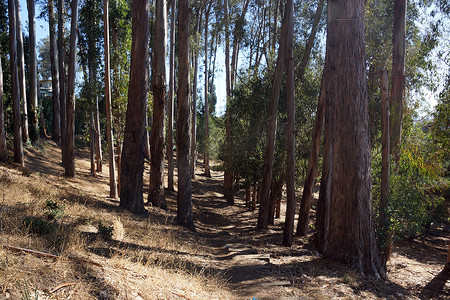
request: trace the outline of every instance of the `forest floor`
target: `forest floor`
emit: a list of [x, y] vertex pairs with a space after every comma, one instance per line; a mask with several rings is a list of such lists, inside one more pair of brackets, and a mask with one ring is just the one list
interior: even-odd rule
[[[108, 166], [104, 163], [102, 172], [93, 177], [90, 172], [88, 151], [78, 151], [76, 159], [77, 176], [65, 179], [60, 161], [60, 149], [52, 141], [44, 141], [41, 149], [27, 147], [25, 168], [12, 164], [0, 165], [0, 299], [188, 299], [450, 299], [450, 276], [442, 272], [450, 239], [449, 225], [434, 226], [424, 235], [416, 239], [397, 243], [388, 266], [388, 280], [381, 280], [361, 275], [347, 267], [323, 257], [315, 250], [311, 235], [306, 238], [296, 238], [291, 248], [281, 246], [283, 215], [267, 231], [255, 231], [257, 212], [246, 208], [242, 192], [235, 195], [236, 205], [228, 207], [223, 196], [223, 172], [213, 171], [210, 178], [205, 177], [199, 163], [193, 183], [193, 203], [196, 232], [175, 226], [176, 208], [176, 192], [166, 191], [168, 210], [163, 210], [145, 205], [149, 215], [134, 216], [118, 207], [118, 201], [108, 197]], [[146, 201], [149, 173], [146, 162], [144, 196]], [[43, 252], [33, 254], [23, 248]]]

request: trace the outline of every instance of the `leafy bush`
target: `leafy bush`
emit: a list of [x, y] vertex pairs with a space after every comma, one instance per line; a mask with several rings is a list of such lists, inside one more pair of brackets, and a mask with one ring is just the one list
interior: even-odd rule
[[107, 240], [111, 240], [112, 238], [114, 229], [113, 226], [106, 226], [99, 222], [98, 228], [98, 232], [103, 238]]
[[65, 206], [64, 204], [60, 204], [53, 200], [49, 199], [46, 200], [45, 208], [46, 212], [45, 213], [46, 217], [50, 220], [53, 220], [61, 218], [65, 216]]
[[[435, 150], [435, 146], [430, 136], [426, 131], [426, 127], [415, 124], [409, 130], [403, 141], [398, 165], [392, 164], [391, 169], [389, 196], [389, 202], [386, 213], [389, 218], [390, 230], [394, 235], [395, 240], [407, 237], [413, 237], [424, 232], [434, 222], [443, 222], [448, 221], [448, 216], [444, 195], [448, 189], [448, 182], [443, 177], [442, 161]], [[378, 218], [378, 207], [380, 195], [381, 159], [380, 153], [374, 157], [374, 191], [375, 217]], [[384, 240], [383, 236], [379, 236], [379, 242]], [[379, 233], [384, 231], [378, 229]]]
[[49, 234], [55, 232], [57, 228], [57, 226], [51, 222], [46, 221], [39, 218], [30, 217], [26, 217], [24, 220], [24, 224], [28, 229], [31, 233], [33, 233], [41, 235]]

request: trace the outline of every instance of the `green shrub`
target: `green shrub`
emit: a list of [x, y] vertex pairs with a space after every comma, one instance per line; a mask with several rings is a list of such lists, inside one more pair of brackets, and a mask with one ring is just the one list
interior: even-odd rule
[[45, 209], [46, 210], [45, 214], [49, 220], [53, 220], [61, 218], [65, 216], [65, 206], [64, 204], [60, 204], [53, 200], [49, 199], [46, 200]]
[[26, 217], [24, 220], [24, 225], [28, 228], [29, 232], [41, 235], [49, 234], [55, 232], [57, 228], [57, 226], [51, 222], [46, 221], [39, 218], [30, 217]]
[[[391, 164], [391, 173], [389, 185], [389, 202], [386, 212], [388, 217], [389, 231], [393, 233], [395, 239], [409, 238], [423, 233], [433, 223], [439, 223], [448, 221], [448, 215], [444, 196], [448, 188], [448, 181], [443, 176], [442, 161], [436, 151], [435, 146], [429, 134], [424, 130], [425, 126], [415, 124], [405, 136], [400, 153], [399, 164]], [[381, 154], [373, 156], [373, 171], [374, 179], [373, 192], [375, 212], [375, 224], [378, 224], [380, 189], [381, 167]], [[387, 232], [377, 228], [378, 238], [379, 243], [382, 244], [386, 237], [380, 236], [381, 232]]]
[[106, 226], [99, 222], [98, 228], [98, 232], [103, 238], [107, 240], [111, 240], [112, 238], [114, 229], [113, 226]]

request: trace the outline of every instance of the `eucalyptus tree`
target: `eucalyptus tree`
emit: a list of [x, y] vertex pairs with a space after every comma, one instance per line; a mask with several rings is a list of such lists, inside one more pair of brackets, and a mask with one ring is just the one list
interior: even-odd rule
[[405, 60], [406, 38], [406, 18], [407, 0], [394, 0], [394, 9], [393, 40], [393, 50], [392, 73], [392, 85], [390, 99], [391, 110], [390, 121], [391, 154], [393, 154], [397, 163], [399, 160], [399, 154], [401, 142], [401, 128], [404, 107], [405, 73]]
[[368, 127], [368, 107], [366, 87], [364, 28], [364, 0], [338, 1], [328, 2], [327, 50], [325, 70], [330, 70], [326, 76], [328, 81], [326, 86], [327, 100], [325, 118], [326, 143], [324, 149], [324, 170], [321, 185], [321, 197], [319, 201], [318, 228], [318, 246], [321, 254], [348, 264], [365, 274], [369, 274], [385, 279], [386, 271], [382, 264], [376, 243], [372, 217], [370, 178], [370, 153]]
[[102, 31], [100, 25], [101, 16], [102, 12], [98, 1], [94, 0], [86, 0], [80, 10], [79, 30], [80, 48], [81, 50], [79, 54], [82, 62], [87, 66], [88, 74], [88, 83], [84, 83], [88, 85], [88, 96], [94, 115], [94, 140], [90, 142], [95, 144], [95, 159], [98, 172], [102, 172], [102, 156], [101, 135], [99, 109], [98, 96], [99, 92], [98, 83], [98, 71], [100, 64], [100, 44], [102, 35]]
[[110, 55], [109, 26], [109, 0], [104, 0], [103, 3], [104, 46], [105, 77], [105, 95], [106, 117], [106, 130], [108, 147], [110, 188], [110, 197], [114, 199], [118, 198], [117, 186], [116, 173], [115, 161], [114, 156], [114, 137], [112, 129], [111, 97], [110, 59]]
[[205, 12], [204, 43], [204, 78], [204, 82], [205, 82], [204, 86], [205, 120], [205, 141], [204, 162], [205, 176], [209, 177], [211, 176], [209, 162], [209, 73], [208, 64], [209, 66], [208, 59], [208, 31], [210, 12], [212, 6], [212, 2], [210, 2], [207, 7]]
[[[27, 0], [28, 15], [29, 37], [29, 86], [30, 96], [29, 100], [31, 105], [31, 125], [32, 123], [31, 139], [34, 143], [39, 137], [39, 130], [38, 103], [37, 86], [38, 84], [36, 42], [35, 14], [35, 0]], [[55, 141], [59, 142], [59, 129], [54, 127], [53, 128], [53, 136]], [[53, 106], [54, 110], [59, 116], [59, 107]], [[54, 114], [54, 119], [56, 119], [55, 112]], [[53, 75], [52, 77], [52, 83], [53, 81]], [[53, 85], [57, 87], [57, 84]], [[56, 139], [55, 136], [55, 131], [56, 133]], [[59, 121], [59, 118], [56, 120]]]
[[128, 93], [128, 100], [121, 166], [120, 195], [120, 206], [136, 214], [141, 214], [145, 213], [143, 197], [144, 144], [144, 138], [146, 111], [146, 104], [148, 91], [149, 71], [149, 11], [150, 5], [148, 0], [142, 1], [133, 0], [132, 3], [132, 43], [130, 73], [130, 77]]
[[[226, 131], [226, 146], [224, 161], [225, 168], [224, 179], [224, 192], [227, 203], [231, 205], [234, 205], [233, 186], [233, 181], [234, 177], [232, 167], [233, 137], [231, 119], [232, 95], [234, 87], [236, 83], [239, 49], [244, 35], [243, 32], [243, 26], [245, 22], [245, 18], [249, 5], [250, 1], [248, 0], [242, 3], [242, 9], [239, 14], [230, 16], [229, 0], [224, 0], [224, 14], [225, 36], [225, 61], [226, 91], [226, 113], [225, 117], [226, 121], [225, 127]], [[230, 55], [230, 36], [231, 20], [232, 16], [235, 21], [233, 24], [233, 42], [231, 56]]]
[[20, 94], [22, 106], [23, 114], [22, 118], [23, 118], [22, 124], [23, 130], [23, 138], [25, 143], [29, 143], [28, 117], [27, 106], [26, 76], [25, 65], [24, 53], [23, 34], [21, 24], [20, 11], [20, 7], [19, 0], [15, 0], [15, 10], [16, 18], [15, 16], [16, 27], [16, 37], [17, 52], [18, 64], [19, 68], [18, 71], [20, 90]]
[[17, 55], [16, 32], [16, 17], [15, 10], [19, 8], [15, 6], [15, 0], [8, 0], [9, 28], [10, 54], [11, 85], [11, 91], [13, 102], [13, 117], [14, 139], [14, 161], [19, 164], [24, 165], [23, 143], [22, 136], [21, 120], [20, 101], [20, 89], [18, 73], [18, 59]]
[[61, 143], [61, 126], [60, 111], [59, 86], [60, 82], [58, 64], [58, 58], [56, 38], [56, 20], [54, 10], [54, 0], [48, 0], [48, 4], [49, 24], [50, 46], [51, 74], [52, 72], [52, 92], [53, 114], [53, 140], [59, 144]]
[[131, 14], [131, 6], [129, 1], [119, 0], [110, 0], [110, 12], [109, 17], [111, 24], [111, 32], [112, 52], [111, 56], [112, 78], [112, 104], [113, 124], [116, 141], [116, 159], [118, 176], [117, 181], [118, 194], [120, 194], [121, 162], [125, 123], [125, 119], [127, 107], [128, 90], [129, 80], [131, 43], [132, 43], [131, 33], [132, 29]]
[[59, 100], [60, 104], [61, 136], [61, 148], [62, 162], [64, 166], [65, 164], [66, 154], [65, 156], [66, 140], [67, 127], [66, 125], [67, 121], [66, 108], [66, 73], [64, 63], [66, 55], [65, 54], [64, 29], [65, 28], [64, 21], [64, 0], [58, 0], [58, 36], [57, 40], [58, 54], [58, 59], [59, 83]]
[[168, 116], [167, 141], [166, 139], [167, 147], [167, 154], [168, 176], [168, 190], [173, 191], [174, 189], [174, 170], [173, 147], [173, 122], [174, 112], [175, 78], [175, 36], [176, 0], [172, 0], [171, 4], [170, 37], [169, 48], [170, 53], [169, 60], [169, 86], [168, 103], [168, 107], [167, 112]]
[[178, 15], [178, 89], [177, 100], [178, 104], [177, 125], [177, 147], [178, 179], [177, 210], [177, 223], [190, 229], [194, 229], [194, 224], [192, 206], [192, 190], [191, 179], [190, 142], [191, 136], [189, 120], [190, 118], [190, 105], [189, 96], [190, 92], [189, 83], [190, 79], [189, 72], [189, 48], [190, 0], [179, 0]]
[[78, 29], [78, 0], [72, 0], [71, 7], [71, 20], [70, 43], [69, 61], [66, 104], [66, 126], [64, 146], [64, 160], [65, 176], [70, 177], [75, 177], [75, 102], [75, 88], [76, 66], [76, 53]]
[[[314, 126], [308, 169], [304, 185], [301, 202], [301, 205], [299, 213], [299, 219], [297, 225], [297, 235], [306, 235], [309, 224], [309, 217], [313, 194], [313, 187], [316, 176], [316, 171], [319, 154], [320, 139], [323, 125], [325, 88], [325, 80], [323, 75], [322, 77], [321, 89], [317, 105], [316, 120]], [[307, 66], [313, 46], [324, 5], [324, 0], [319, 0], [314, 18], [313, 25], [311, 31], [300, 66], [299, 77], [300, 75], [300, 80], [303, 80], [305, 70]]]
[[149, 187], [148, 201], [157, 207], [166, 208], [167, 206], [164, 193], [164, 148], [165, 144], [164, 140], [165, 136], [165, 105], [167, 100], [166, 85], [166, 71], [167, 17], [167, 11], [166, 0], [156, 0], [156, 16], [154, 37], [154, 46], [152, 64], [153, 115], [150, 149], [151, 153], [150, 158], [151, 163]]
[[233, 145], [231, 127], [231, 119], [232, 111], [231, 113], [232, 98], [230, 64], [230, 23], [229, 4], [228, 0], [224, 0], [224, 11], [225, 39], [225, 65], [226, 87], [226, 113], [225, 117], [226, 141], [224, 160], [224, 165], [225, 169], [224, 176], [224, 193], [226, 200], [229, 205], [234, 205], [233, 186], [233, 178], [232, 161]]
[[3, 94], [4, 96], [3, 87], [3, 74], [1, 58], [0, 56], [0, 160], [4, 162], [6, 162], [8, 157], [8, 154], [6, 142], [6, 138], [5, 125], [4, 115]]
[[287, 27], [286, 41], [283, 42], [286, 43], [286, 72], [287, 112], [287, 149], [286, 172], [287, 199], [286, 202], [287, 206], [286, 210], [285, 223], [283, 234], [283, 245], [288, 246], [292, 246], [293, 238], [294, 222], [296, 201], [295, 198], [295, 93], [294, 70], [293, 42], [294, 20], [293, 22], [294, 5], [293, 0], [288, 0], [285, 7], [285, 15]]
[[286, 68], [286, 60], [290, 23], [288, 9], [290, 8], [286, 4], [286, 12], [283, 18], [278, 56], [272, 83], [271, 92], [271, 100], [269, 118], [266, 133], [267, 137], [263, 171], [262, 187], [257, 226], [258, 229], [264, 229], [268, 227], [270, 187], [272, 181], [274, 156], [275, 148], [275, 142], [277, 123], [279, 98], [282, 81]]
[[192, 62], [193, 74], [192, 84], [192, 88], [191, 115], [191, 147], [190, 151], [191, 157], [191, 174], [192, 178], [195, 178], [195, 173], [197, 157], [196, 140], [197, 142], [197, 99], [198, 95], [197, 91], [198, 81], [198, 73], [199, 65], [198, 60], [200, 53], [200, 44], [201, 38], [200, 29], [202, 21], [203, 13], [204, 1], [197, 1], [192, 4], [192, 8], [195, 12], [194, 25], [193, 31], [191, 35], [194, 40], [190, 48], [191, 52], [190, 58]]
[[391, 254], [393, 246], [393, 241], [392, 239], [393, 235], [392, 230], [389, 230], [389, 221], [390, 217], [388, 213], [389, 191], [390, 161], [390, 138], [389, 133], [390, 125], [389, 118], [388, 79], [388, 74], [387, 70], [383, 70], [380, 75], [380, 82], [382, 113], [382, 117], [381, 121], [382, 125], [382, 155], [381, 178], [380, 203], [379, 204], [378, 232], [380, 232], [379, 237], [379, 246], [382, 258], [382, 262], [385, 266]]

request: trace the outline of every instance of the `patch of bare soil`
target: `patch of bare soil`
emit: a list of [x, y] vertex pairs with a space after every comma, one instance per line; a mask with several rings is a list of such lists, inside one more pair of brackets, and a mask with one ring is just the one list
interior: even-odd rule
[[415, 240], [397, 243], [392, 258], [388, 264], [388, 280], [377, 280], [371, 277], [363, 276], [343, 265], [323, 257], [315, 250], [312, 233], [306, 238], [296, 237], [293, 246], [289, 248], [281, 246], [285, 206], [282, 207], [282, 218], [278, 220], [266, 231], [256, 231], [257, 211], [251, 211], [246, 207], [243, 194], [237, 194], [235, 199], [236, 205], [227, 206], [222, 193], [223, 176], [221, 172], [212, 172], [211, 178], [205, 178], [198, 167], [197, 176], [193, 183], [193, 197], [197, 230], [200, 237], [214, 255], [215, 259], [212, 263], [215, 269], [223, 273], [230, 287], [239, 298], [250, 299], [254, 297], [261, 299], [333, 299], [337, 298], [358, 299], [429, 299], [447, 299], [450, 295], [450, 283], [448, 274], [442, 271], [445, 264], [448, 246], [450, 242], [450, 230], [449, 226], [433, 227], [423, 236]]
[[[23, 253], [13, 252], [0, 246], [0, 299], [14, 299], [21, 296], [26, 283], [40, 291], [40, 299], [296, 299], [449, 299], [450, 285], [448, 274], [442, 272], [450, 239], [450, 227], [433, 227], [422, 238], [398, 243], [388, 267], [388, 280], [384, 281], [360, 275], [347, 267], [323, 257], [315, 250], [311, 234], [306, 238], [296, 238], [293, 247], [281, 247], [284, 206], [281, 217], [266, 231], [256, 231], [257, 211], [248, 210], [244, 202], [244, 194], [238, 193], [235, 197], [236, 205], [228, 207], [223, 196], [223, 172], [211, 171], [211, 177], [204, 177], [202, 165], [198, 164], [193, 182], [193, 201], [196, 232], [175, 226], [176, 210], [176, 191], [166, 191], [168, 211], [147, 206], [148, 216], [134, 216], [120, 209], [117, 201], [108, 197], [108, 165], [103, 165], [103, 172], [94, 177], [90, 173], [89, 157], [87, 151], [77, 151], [77, 177], [72, 179], [63, 177], [59, 148], [53, 142], [45, 142], [43, 150], [27, 149], [25, 169], [0, 165], [0, 192], [4, 193], [0, 205], [0, 244], [28, 248], [56, 255], [61, 259], [55, 260]], [[37, 236], [24, 227], [20, 218], [24, 216], [42, 216], [45, 199], [55, 199], [65, 205], [67, 215], [59, 224], [56, 234]], [[98, 223], [115, 228], [111, 239], [101, 238]], [[146, 201], [149, 175], [147, 162], [144, 177], [144, 198]], [[102, 266], [70, 260], [75, 257], [80, 260], [94, 262]]]

